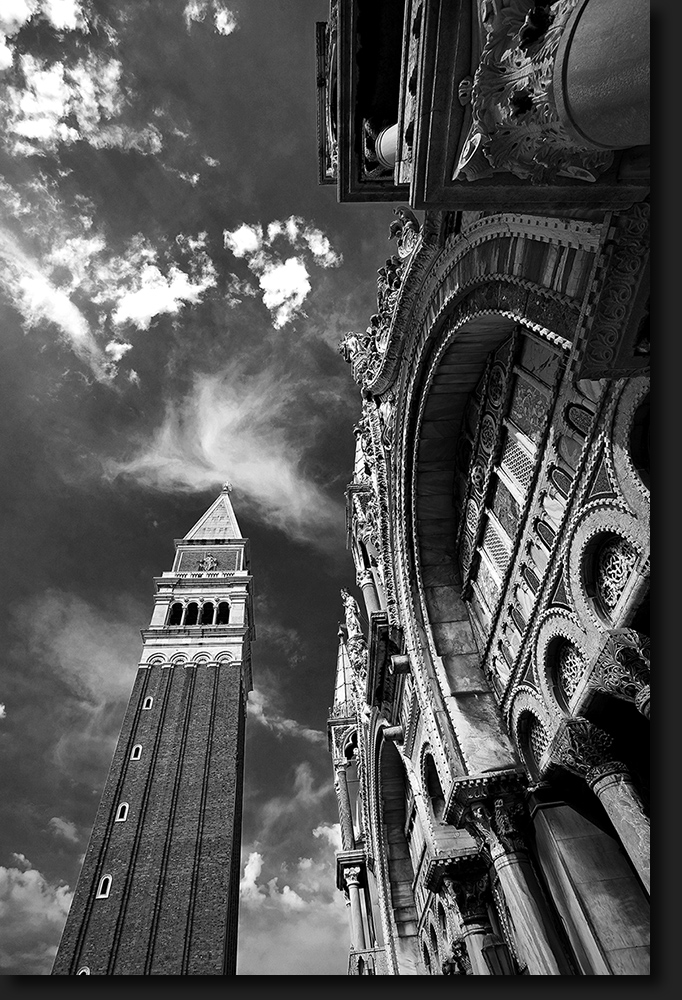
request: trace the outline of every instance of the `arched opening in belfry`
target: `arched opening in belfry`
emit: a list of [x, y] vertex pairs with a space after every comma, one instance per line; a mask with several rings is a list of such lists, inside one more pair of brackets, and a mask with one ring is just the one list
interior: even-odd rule
[[230, 615], [230, 604], [226, 601], [219, 601], [218, 606], [216, 620], [216, 625], [225, 625], [229, 623]]
[[202, 605], [201, 612], [200, 624], [209, 626], [213, 624], [214, 614], [214, 603], [207, 601]]
[[168, 626], [178, 626], [182, 623], [183, 605], [179, 602], [174, 602], [170, 608], [168, 622]]
[[183, 625], [188, 626], [193, 626], [197, 624], [199, 611], [199, 605], [195, 602], [190, 602], [187, 606]]

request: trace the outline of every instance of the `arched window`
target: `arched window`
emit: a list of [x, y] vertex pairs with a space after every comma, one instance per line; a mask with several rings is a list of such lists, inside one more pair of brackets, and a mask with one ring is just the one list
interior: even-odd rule
[[442, 818], [445, 807], [445, 800], [435, 763], [431, 755], [426, 755], [424, 767], [426, 783], [426, 790], [430, 801], [434, 816], [438, 821]]
[[171, 605], [169, 613], [168, 622], [168, 626], [179, 626], [182, 620], [183, 606], [180, 602], [176, 602]]
[[216, 624], [221, 625], [225, 625], [229, 623], [230, 613], [230, 604], [226, 601], [221, 601], [218, 605]]
[[90, 975], [90, 968], [87, 966], [83, 966], [78, 969], [76, 974], [79, 975]]
[[199, 607], [196, 602], [190, 602], [187, 607], [185, 612], [184, 625], [187, 626], [193, 626], [197, 624], [198, 619]]
[[138, 744], [133, 747], [130, 758], [133, 761], [141, 759], [142, 750], [142, 746]]
[[103, 876], [100, 880], [96, 896], [96, 898], [106, 898], [109, 896], [112, 883], [112, 876], [108, 874]]
[[201, 617], [200, 621], [201, 625], [212, 625], [214, 616], [214, 604], [211, 602], [205, 602], [202, 607], [201, 612]]
[[153, 703], [153, 696], [147, 696], [144, 700], [142, 707], [143, 710], [151, 710]]
[[118, 807], [116, 814], [115, 821], [118, 822], [125, 822], [127, 819], [129, 808], [129, 804], [126, 802], [122, 802]]

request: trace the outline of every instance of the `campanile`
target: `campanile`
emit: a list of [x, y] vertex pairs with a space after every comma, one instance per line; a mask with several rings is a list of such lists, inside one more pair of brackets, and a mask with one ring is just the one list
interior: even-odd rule
[[155, 579], [156, 592], [150, 626], [142, 631], [143, 649], [134, 685], [53, 969], [52, 975], [235, 975], [236, 961], [246, 700], [252, 685], [250, 646], [255, 637], [248, 541], [241, 535], [230, 500], [231, 485], [225, 484], [219, 496], [184, 538], [175, 541], [174, 568]]

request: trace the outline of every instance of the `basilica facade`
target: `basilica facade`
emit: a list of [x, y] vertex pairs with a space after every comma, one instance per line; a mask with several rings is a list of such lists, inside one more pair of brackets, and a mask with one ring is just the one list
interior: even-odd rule
[[610, 0], [562, 0], [552, 4], [419, 0], [388, 4], [338, 0], [317, 33], [320, 182], [336, 184], [339, 201], [386, 201], [391, 254], [378, 269], [377, 306], [364, 332], [350, 332], [339, 347], [360, 394], [354, 467], [346, 495], [348, 541], [356, 572], [356, 597], [345, 589], [328, 734], [342, 826], [336, 881], [349, 906], [351, 975], [649, 975], [649, 583], [650, 569], [649, 367], [648, 6], [636, 0], [612, 7]]

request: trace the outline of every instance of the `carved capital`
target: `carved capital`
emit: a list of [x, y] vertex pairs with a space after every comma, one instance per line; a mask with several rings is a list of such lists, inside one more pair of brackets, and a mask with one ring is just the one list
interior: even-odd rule
[[466, 825], [482, 847], [487, 850], [493, 860], [508, 853], [526, 851], [527, 810], [524, 804], [512, 798], [497, 797], [488, 804], [481, 802], [474, 803], [465, 817]]
[[624, 773], [626, 769], [622, 763], [614, 759], [611, 753], [613, 741], [608, 734], [595, 725], [582, 718], [567, 719], [550, 749], [549, 762], [561, 767], [583, 778], [591, 785], [606, 775], [616, 773]]
[[360, 886], [360, 878], [362, 870], [360, 866], [351, 866], [343, 868], [343, 877], [348, 887], [356, 886]]
[[490, 176], [496, 171], [505, 171], [532, 183], [545, 183], [563, 177], [592, 182], [613, 163], [613, 152], [581, 146], [562, 125], [554, 96], [554, 68], [563, 33], [577, 0], [559, 0], [548, 8], [528, 1], [508, 5], [492, 23], [471, 88], [463, 80], [459, 94], [461, 103], [471, 101], [472, 124], [453, 178], [471, 181]]
[[650, 696], [650, 648], [649, 639], [632, 629], [617, 629], [610, 633], [595, 665], [595, 676], [602, 688], [617, 697], [634, 702], [640, 711], [648, 717]]
[[442, 881], [441, 892], [450, 902], [455, 904], [464, 923], [488, 923], [488, 918], [489, 880], [487, 874], [482, 875], [480, 874], [467, 877], [459, 876], [455, 878], [445, 875]]

